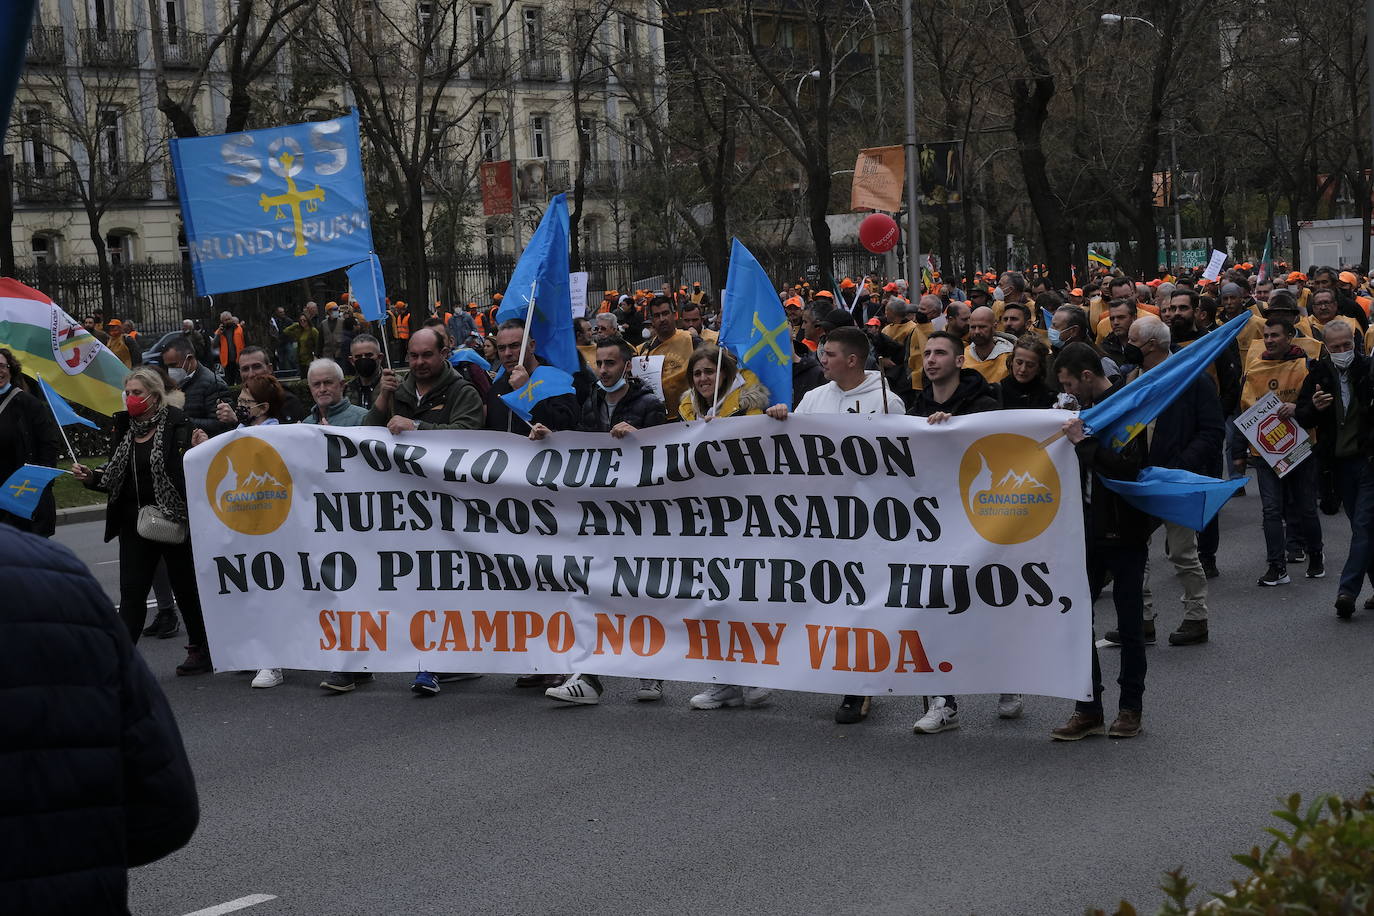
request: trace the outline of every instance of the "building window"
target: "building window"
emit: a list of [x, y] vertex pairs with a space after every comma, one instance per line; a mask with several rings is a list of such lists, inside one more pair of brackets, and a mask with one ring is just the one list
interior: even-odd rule
[[532, 158], [550, 158], [550, 136], [548, 115], [531, 115], [530, 124], [530, 154]]
[[583, 149], [583, 157], [587, 160], [597, 160], [597, 136], [595, 118], [584, 115], [579, 122], [580, 141]]
[[44, 234], [35, 234], [32, 238], [30, 244], [32, 255], [36, 266], [44, 266], [56, 264], [59, 256], [58, 238], [54, 235]]
[[479, 126], [481, 153], [482, 160], [489, 162], [499, 160], [501, 156], [500, 145], [500, 132], [497, 126], [498, 118], [494, 115], [481, 115], [479, 122]]
[[601, 250], [601, 240], [602, 232], [601, 221], [596, 218], [588, 218], [583, 221], [583, 252], [595, 252]]
[[377, 30], [377, 19], [378, 13], [375, 2], [368, 0], [362, 4], [361, 15], [364, 38], [369, 48], [375, 47]]
[[642, 147], [640, 122], [635, 118], [625, 118], [626, 158], [628, 162], [635, 164], [642, 162], [644, 153]]
[[95, 30], [100, 37], [105, 37], [109, 31], [115, 27], [114, 12], [114, 0], [89, 0], [91, 21]]
[[180, 4], [177, 0], [165, 0], [163, 12], [163, 28], [166, 41], [169, 46], [176, 46], [180, 44], [183, 26]]
[[434, 27], [435, 13], [434, 3], [429, 0], [420, 0], [417, 7], [417, 19], [420, 39], [427, 39], [432, 33]]
[[429, 130], [432, 145], [436, 153], [441, 153], [447, 148], [447, 133], [449, 126], [447, 113], [441, 110], [435, 113], [430, 123]]
[[99, 135], [99, 147], [97, 151], [97, 160], [103, 160], [103, 168], [107, 174], [116, 175], [120, 173], [123, 147], [120, 112], [115, 108], [102, 108], [97, 112]]
[[478, 57], [485, 57], [487, 44], [491, 37], [492, 21], [492, 9], [490, 5], [484, 4], [479, 4], [472, 7], [473, 21], [474, 43], [477, 48]]
[[627, 14], [622, 14], [620, 20], [620, 38], [621, 50], [626, 54], [634, 54], [637, 48], [637, 25], [633, 17]]
[[107, 254], [112, 267], [120, 267], [125, 266], [133, 262], [133, 236], [129, 233], [110, 233], [106, 239]]
[[524, 46], [527, 55], [531, 57], [540, 57], [543, 52], [543, 42], [542, 9], [535, 7], [526, 7], [523, 11], [523, 24]]
[[40, 107], [32, 107], [24, 110], [22, 118], [22, 144], [24, 159], [32, 168], [33, 176], [44, 177], [49, 170], [48, 142], [45, 111]]
[[484, 245], [488, 259], [499, 257], [503, 252], [505, 231], [498, 223], [489, 222], [484, 225]]

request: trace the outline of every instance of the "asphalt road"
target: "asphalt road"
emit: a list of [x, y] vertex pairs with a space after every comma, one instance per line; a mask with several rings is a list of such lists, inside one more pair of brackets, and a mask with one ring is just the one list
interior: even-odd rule
[[[1022, 720], [999, 721], [993, 696], [961, 701], [962, 729], [928, 737], [911, 734], [918, 700], [882, 700], [862, 725], [836, 726], [832, 696], [787, 692], [764, 710], [691, 711], [686, 702], [698, 685], [670, 684], [661, 704], [637, 704], [629, 683], [615, 680], [599, 707], [562, 707], [500, 675], [449, 686], [435, 699], [414, 698], [398, 673], [347, 695], [324, 695], [316, 672], [290, 672], [279, 689], [250, 690], [248, 674], [176, 678], [181, 639], [139, 643], [175, 708], [198, 777], [203, 811], [200, 829], [189, 847], [131, 875], [131, 907], [139, 916], [179, 916], [260, 894], [276, 898], [238, 911], [254, 916], [290, 914], [663, 913], [1061, 914], [1128, 899], [1147, 911], [1159, 906], [1161, 873], [1180, 864], [1205, 889], [1222, 891], [1244, 871], [1228, 857], [1262, 841], [1278, 798], [1291, 793], [1356, 792], [1369, 781], [1374, 728], [1369, 659], [1374, 645], [1374, 611], [1340, 623], [1330, 607], [1349, 536], [1344, 517], [1323, 518], [1331, 574], [1273, 590], [1254, 586], [1265, 565], [1254, 484], [1223, 512], [1222, 578], [1211, 581], [1211, 642], [1197, 647], [1169, 648], [1163, 634], [1180, 620], [1179, 591], [1156, 538], [1153, 583], [1161, 616], [1159, 645], [1150, 649], [1143, 737], [1055, 745], [1047, 736], [1072, 710], [1065, 700], [1030, 697]], [[57, 538], [84, 556], [113, 596], [118, 589], [114, 547], [100, 543], [100, 524], [60, 528]], [[1108, 704], [1114, 709], [1116, 660], [1107, 649]]]

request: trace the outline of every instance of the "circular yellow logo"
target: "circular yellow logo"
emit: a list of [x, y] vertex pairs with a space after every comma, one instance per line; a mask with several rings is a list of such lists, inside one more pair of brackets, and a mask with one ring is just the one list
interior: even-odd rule
[[994, 434], [975, 441], [964, 454], [959, 467], [960, 492], [964, 509], [974, 529], [989, 542], [1004, 545], [1023, 543], [1037, 537], [1047, 529], [1057, 515], [1060, 493], [1059, 476], [1047, 452], [1035, 440], [1015, 434]]
[[271, 533], [281, 526], [289, 514], [292, 500], [292, 483], [287, 467], [278, 452], [264, 440], [251, 436], [243, 436], [225, 445], [211, 461], [206, 478], [206, 495], [217, 516], [228, 528], [243, 534], [259, 535]]

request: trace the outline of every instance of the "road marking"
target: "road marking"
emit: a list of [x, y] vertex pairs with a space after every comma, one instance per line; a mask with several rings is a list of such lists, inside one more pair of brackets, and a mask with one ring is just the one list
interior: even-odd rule
[[114, 564], [119, 562], [117, 559], [116, 560], [100, 561], [95, 565], [109, 565]]
[[274, 895], [266, 894], [253, 894], [210, 907], [195, 911], [183, 916], [220, 916], [273, 900], [278, 898]]

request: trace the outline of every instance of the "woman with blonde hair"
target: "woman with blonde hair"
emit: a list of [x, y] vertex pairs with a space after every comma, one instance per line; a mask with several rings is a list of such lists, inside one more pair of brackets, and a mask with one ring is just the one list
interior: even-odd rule
[[[769, 406], [769, 392], [750, 371], [739, 371], [734, 355], [714, 344], [706, 343], [697, 347], [688, 360], [686, 373], [689, 385], [679, 404], [679, 415], [683, 421], [721, 417], [759, 415]], [[717, 386], [717, 365], [720, 376]]]
[[125, 410], [115, 413], [111, 441], [111, 460], [96, 470], [77, 463], [72, 474], [85, 486], [108, 493], [105, 540], [119, 539], [120, 614], [134, 642], [141, 635], [147, 614], [147, 596], [159, 563], [165, 561], [172, 590], [182, 613], [190, 643], [186, 659], [175, 669], [178, 675], [206, 674], [212, 670], [187, 527], [187, 496], [182, 457], [191, 444], [192, 427], [183, 411], [167, 404], [167, 392], [161, 375], [150, 367], [138, 367], [124, 381]]

